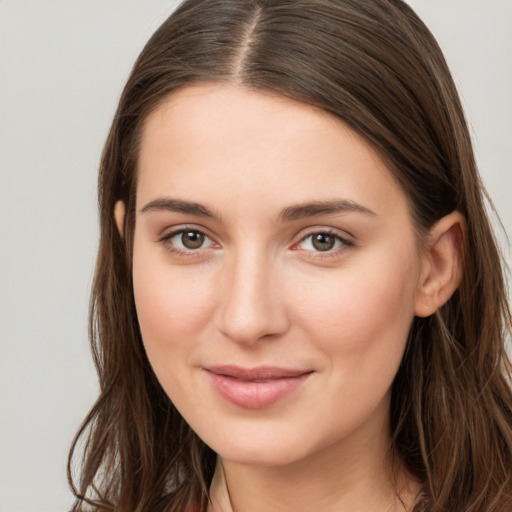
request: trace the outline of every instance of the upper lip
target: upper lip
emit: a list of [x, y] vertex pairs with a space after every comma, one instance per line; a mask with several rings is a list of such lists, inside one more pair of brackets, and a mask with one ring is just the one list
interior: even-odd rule
[[292, 369], [268, 366], [264, 366], [252, 368], [248, 368], [231, 365], [221, 365], [219, 366], [214, 366], [204, 367], [205, 370], [218, 375], [225, 376], [245, 381], [266, 380], [271, 380], [298, 377], [307, 374], [312, 373], [312, 370]]

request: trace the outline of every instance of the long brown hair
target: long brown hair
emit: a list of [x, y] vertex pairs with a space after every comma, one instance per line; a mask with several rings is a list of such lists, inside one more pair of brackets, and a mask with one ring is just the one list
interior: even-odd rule
[[[410, 8], [400, 0], [187, 0], [169, 17], [148, 42], [136, 62], [124, 90], [103, 153], [99, 175], [101, 238], [91, 301], [90, 337], [100, 383], [100, 396], [80, 428], [71, 450], [68, 471], [78, 510], [158, 512], [205, 508], [216, 455], [190, 429], [159, 385], [144, 352], [133, 299], [131, 269], [138, 145], [143, 122], [149, 113], [177, 89], [203, 82], [236, 83], [255, 90], [272, 91], [333, 113], [371, 142], [387, 163], [407, 195], [420, 238], [442, 217], [456, 209], [464, 215], [467, 225], [463, 280], [457, 292], [433, 317], [414, 319], [406, 352], [393, 385], [391, 411], [392, 449], [408, 472], [423, 484], [428, 512], [501, 512], [512, 509], [512, 394], [510, 386], [510, 364], [504, 349], [511, 323], [500, 256], [486, 215], [485, 194], [477, 171], [469, 133], [456, 89], [442, 54], [433, 36]], [[114, 205], [120, 199], [126, 204], [124, 240], [118, 233], [113, 217]], [[83, 452], [79, 478], [75, 482], [73, 456], [79, 446]]]

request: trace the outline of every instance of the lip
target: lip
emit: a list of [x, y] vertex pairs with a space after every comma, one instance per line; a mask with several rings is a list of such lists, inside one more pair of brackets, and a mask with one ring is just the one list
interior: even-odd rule
[[268, 407], [289, 395], [299, 388], [310, 376], [314, 372], [310, 370], [303, 370], [274, 367], [268, 367], [246, 368], [228, 365], [203, 368], [209, 377], [214, 389], [226, 400], [233, 404], [246, 409], [262, 409]]

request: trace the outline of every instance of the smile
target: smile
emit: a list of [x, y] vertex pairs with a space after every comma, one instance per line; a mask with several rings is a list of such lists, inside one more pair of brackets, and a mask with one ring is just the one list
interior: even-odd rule
[[269, 406], [286, 397], [298, 388], [312, 375], [313, 371], [295, 370], [271, 367], [265, 367], [250, 369], [231, 366], [217, 366], [204, 368], [214, 389], [226, 400], [233, 404], [246, 409], [262, 409]]

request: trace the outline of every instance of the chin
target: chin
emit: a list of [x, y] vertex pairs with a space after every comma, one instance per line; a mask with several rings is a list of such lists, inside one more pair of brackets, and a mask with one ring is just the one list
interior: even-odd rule
[[259, 447], [250, 448], [246, 447], [244, 449], [240, 447], [232, 449], [227, 449], [220, 452], [216, 452], [222, 459], [241, 465], [247, 466], [270, 467], [275, 467], [288, 465], [296, 462], [302, 458], [301, 454], [296, 450], [284, 449], [277, 450], [272, 447]]
[[224, 430], [231, 433], [229, 438], [207, 435], [201, 439], [223, 459], [241, 465], [269, 467], [270, 466], [282, 466], [294, 463], [306, 457], [314, 448], [308, 449], [306, 441], [290, 435], [290, 430], [285, 433], [279, 432], [267, 432], [262, 427], [258, 433], [245, 428], [244, 434], [233, 429]]

